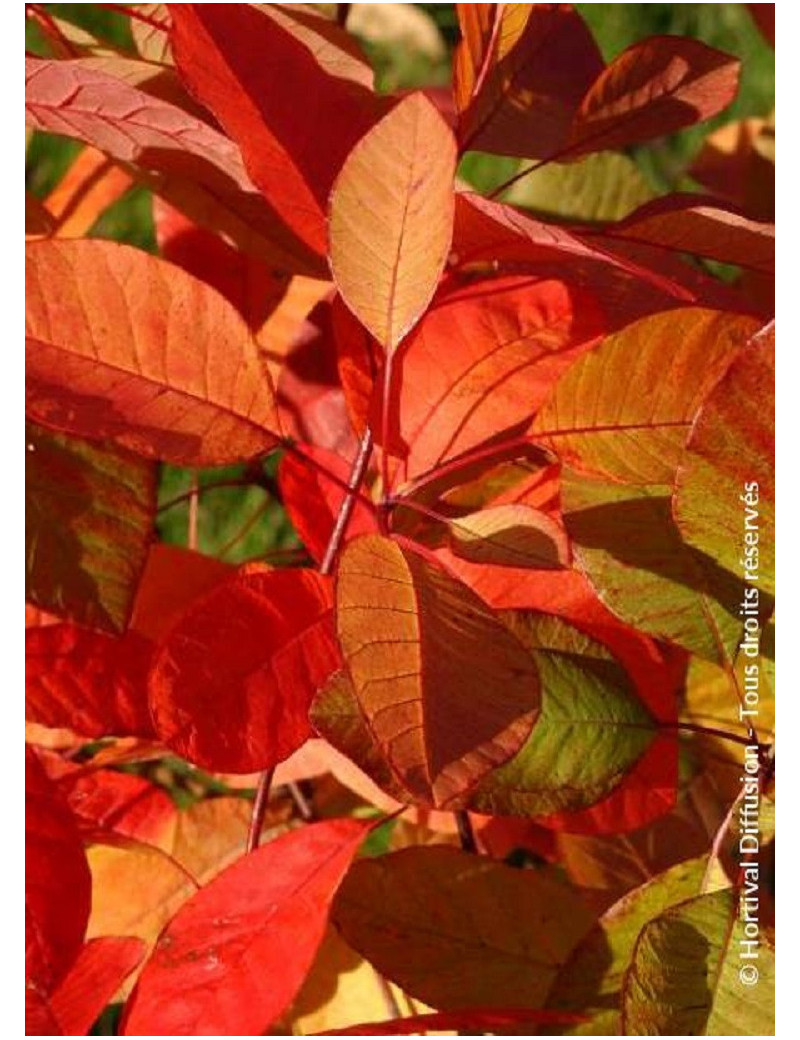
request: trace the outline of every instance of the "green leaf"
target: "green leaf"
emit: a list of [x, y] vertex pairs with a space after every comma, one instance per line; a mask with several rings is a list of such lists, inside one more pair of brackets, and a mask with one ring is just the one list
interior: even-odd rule
[[114, 446], [93, 444], [27, 424], [26, 429], [26, 598], [38, 607], [79, 623], [116, 633], [124, 631], [153, 534], [156, 497], [155, 465]]
[[664, 484], [633, 486], [578, 475], [565, 470], [563, 485], [564, 521], [572, 541], [576, 564], [584, 571], [605, 604], [620, 618], [655, 637], [666, 639], [709, 660], [724, 664], [733, 654], [742, 634], [742, 619], [738, 613], [742, 592], [741, 580], [683, 542], [671, 514], [671, 486]]
[[[622, 1003], [623, 1032], [627, 1035], [673, 1035], [762, 1036], [774, 1035], [774, 952], [762, 940], [757, 959], [744, 959], [742, 942], [746, 940], [745, 923], [740, 915], [739, 902], [730, 889], [696, 897], [671, 908], [642, 928], [623, 984]], [[755, 970], [756, 984], [745, 984], [746, 973]]]
[[605, 648], [558, 618], [522, 612], [506, 615], [510, 628], [532, 653], [543, 683], [542, 713], [525, 745], [510, 761], [493, 772], [474, 790], [469, 806], [479, 812], [532, 816], [586, 808], [609, 794], [646, 750], [656, 733], [656, 724], [635, 692], [629, 676]]
[[[758, 336], [740, 353], [704, 403], [695, 422], [677, 478], [673, 502], [675, 518], [685, 540], [714, 559], [722, 567], [739, 576], [740, 583], [750, 582], [773, 596], [775, 591], [774, 522], [774, 390], [775, 382], [774, 325]], [[754, 566], [745, 570], [745, 552]]]
[[569, 1030], [570, 1035], [621, 1035], [620, 1006], [623, 975], [630, 961], [638, 935], [645, 925], [669, 907], [699, 894], [707, 864], [707, 857], [700, 857], [676, 865], [628, 894], [605, 913], [572, 953], [553, 986], [547, 1000], [547, 1006], [555, 1010], [579, 1011], [590, 1017], [586, 1023]]
[[612, 152], [600, 152], [569, 164], [549, 163], [518, 181], [504, 198], [506, 202], [533, 210], [539, 215], [577, 221], [584, 223], [620, 220], [654, 197], [654, 193], [632, 159], [625, 155]]

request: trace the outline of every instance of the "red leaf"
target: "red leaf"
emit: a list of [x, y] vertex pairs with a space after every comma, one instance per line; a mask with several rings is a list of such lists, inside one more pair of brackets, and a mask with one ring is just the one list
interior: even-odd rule
[[587, 92], [574, 121], [568, 150], [570, 157], [601, 150], [618, 149], [656, 137], [660, 137], [709, 118], [724, 109], [735, 97], [739, 82], [740, 62], [731, 56], [716, 50], [695, 39], [677, 36], [652, 36], [631, 46], [610, 63]]
[[102, 937], [92, 940], [83, 946], [74, 965], [51, 998], [50, 1007], [64, 1035], [87, 1035], [95, 1021], [117, 992], [125, 979], [138, 965], [145, 952], [145, 943], [137, 938]]
[[[284, 505], [295, 529], [310, 554], [318, 564], [322, 561], [335, 521], [345, 497], [351, 464], [339, 455], [312, 445], [298, 445], [298, 453], [286, 453], [281, 462], [278, 477]], [[378, 531], [375, 510], [362, 491], [357, 498], [353, 512], [345, 532], [346, 541], [361, 534]]]
[[26, 746], [25, 759], [25, 847], [26, 869], [25, 909], [26, 927], [26, 983], [43, 995], [49, 994], [66, 974], [80, 950], [89, 917], [91, 890], [90, 872], [74, 818], [51, 781], [47, 777], [34, 752]]
[[[582, 1016], [546, 1010], [522, 1009], [492, 1009], [487, 1010], [477, 1009], [429, 1013], [380, 1022], [365, 1023], [314, 1035], [405, 1035], [435, 1031], [456, 1031], [461, 1035], [501, 1034], [506, 1031], [516, 1034], [520, 1033], [521, 1028], [541, 1025], [568, 1024], [582, 1021]], [[503, 1027], [516, 1027], [507, 1030]]]
[[260, 1035], [281, 1015], [298, 992], [323, 936], [331, 899], [365, 835], [365, 825], [354, 820], [334, 820], [310, 825], [279, 837], [234, 864], [189, 900], [168, 925], [145, 968], [126, 1008], [122, 1035]]
[[311, 571], [254, 571], [245, 569], [192, 606], [169, 632], [156, 657], [149, 681], [150, 707], [157, 735], [172, 749], [195, 764], [218, 771], [247, 773], [272, 767], [299, 747], [311, 733], [307, 713], [312, 696], [341, 662], [332, 627], [332, 597], [329, 580]]
[[193, 601], [230, 577], [234, 570], [232, 566], [214, 558], [194, 551], [163, 543], [155, 543], [150, 546], [143, 573], [138, 585], [129, 628], [155, 642], [159, 641]]
[[148, 737], [153, 733], [146, 701], [146, 677], [152, 654], [151, 643], [133, 632], [117, 637], [65, 623], [29, 629], [26, 633], [26, 719], [53, 728], [66, 727], [86, 737], [119, 736], [130, 735]]
[[605, 331], [604, 317], [591, 295], [562, 283], [526, 277], [507, 277], [479, 283], [441, 296], [401, 347], [402, 379], [396, 405], [389, 414], [397, 438], [389, 444], [392, 454], [404, 459], [402, 478], [412, 479], [432, 469], [437, 464], [464, 453], [502, 433], [525, 426], [548, 397], [556, 380], [579, 355], [594, 346]]
[[746, 5], [759, 29], [764, 37], [774, 48], [775, 44], [775, 3], [750, 3]]
[[325, 211], [331, 185], [347, 154], [385, 106], [368, 89], [329, 74], [311, 51], [268, 11], [244, 4], [171, 4], [173, 22], [171, 40], [178, 69], [194, 95], [208, 107], [240, 147], [251, 178], [291, 228], [311, 249], [324, 256], [327, 242]]
[[153, 213], [158, 244], [163, 257], [214, 288], [234, 305], [253, 332], [257, 332], [280, 300], [288, 285], [288, 277], [258, 257], [235, 248], [218, 235], [197, 225], [172, 206], [155, 197], [153, 201]]
[[108, 831], [143, 842], [157, 843], [176, 816], [176, 806], [165, 790], [139, 775], [106, 769], [76, 767], [63, 774], [57, 781], [58, 789], [66, 799], [75, 816], [79, 827], [89, 836], [101, 831]]

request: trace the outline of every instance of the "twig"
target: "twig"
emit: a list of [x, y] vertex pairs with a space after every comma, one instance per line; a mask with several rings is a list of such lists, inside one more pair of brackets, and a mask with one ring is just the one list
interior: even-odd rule
[[466, 852], [476, 854], [479, 852], [478, 848], [468, 811], [463, 810], [459, 810], [454, 813], [458, 829], [459, 837], [462, 849]]
[[269, 800], [271, 783], [274, 770], [270, 769], [263, 772], [260, 778], [256, 794], [248, 832], [246, 848], [247, 853], [253, 852], [258, 847], [265, 816]]
[[371, 429], [367, 428], [362, 438], [347, 484], [346, 494], [339, 511], [320, 568], [320, 574], [327, 575], [331, 573], [358, 495], [372, 454], [373, 436]]

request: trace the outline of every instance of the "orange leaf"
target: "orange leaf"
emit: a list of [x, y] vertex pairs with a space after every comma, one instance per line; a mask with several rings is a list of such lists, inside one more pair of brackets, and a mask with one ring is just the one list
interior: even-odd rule
[[156, 732], [169, 747], [196, 764], [212, 770], [247, 773], [272, 767], [292, 753], [309, 736], [308, 707], [315, 691], [338, 666], [339, 656], [332, 630], [332, 600], [328, 580], [312, 571], [249, 572], [246, 568], [190, 607], [169, 632], [156, 657], [149, 682], [150, 707]]
[[456, 147], [451, 130], [424, 94], [418, 91], [403, 98], [350, 152], [330, 195], [330, 261], [334, 279], [346, 304], [386, 350], [390, 354], [418, 320], [433, 295], [451, 245]]
[[28, 409], [38, 422], [94, 438], [106, 437], [146, 455], [185, 465], [208, 465], [252, 458], [271, 450], [279, 435], [275, 399], [267, 377], [259, 365], [255, 344], [245, 323], [233, 307], [213, 290], [176, 267], [133, 248], [109, 241], [37, 241], [26, 245], [26, 357]]
[[200, 891], [177, 913], [162, 935], [125, 1010], [122, 1035], [196, 1035], [200, 1032], [221, 1035], [256, 1035], [264, 1032], [284, 1011], [299, 990], [323, 936], [331, 898], [364, 837], [365, 826], [351, 819], [313, 824], [279, 837], [237, 862]]
[[103, 212], [126, 192], [133, 182], [132, 175], [113, 163], [106, 155], [92, 147], [85, 147], [46, 200], [47, 207], [53, 215], [56, 225], [53, 233], [58, 237], [75, 238], [86, 235]]
[[539, 678], [532, 658], [487, 607], [466, 587], [418, 555], [383, 537], [365, 536], [348, 544], [340, 559], [337, 583], [337, 631], [357, 698], [374, 740], [401, 783], [421, 802], [439, 808], [451, 806], [488, 771], [510, 758], [527, 737], [539, 711]]

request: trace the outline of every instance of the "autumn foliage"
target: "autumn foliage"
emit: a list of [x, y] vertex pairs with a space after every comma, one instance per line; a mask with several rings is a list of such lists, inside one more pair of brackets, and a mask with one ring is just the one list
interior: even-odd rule
[[[56, 5], [25, 5], [44, 46], [26, 58], [27, 125], [83, 146], [50, 195], [26, 197], [27, 602], [26, 607], [26, 1013], [28, 1035], [86, 1035], [101, 1014], [122, 1035], [386, 1034], [420, 1032], [768, 1036], [773, 1030], [773, 532], [774, 241], [764, 120], [728, 125], [710, 135], [695, 162], [693, 191], [641, 196], [629, 150], [722, 113], [738, 92], [739, 61], [695, 39], [664, 35], [641, 40], [607, 63], [579, 12], [566, 4], [460, 4], [451, 87], [381, 93], [348, 19], [360, 5], [146, 4], [123, 6], [131, 42], [113, 45], [72, 24]], [[259, 489], [294, 541], [236, 565], [197, 551], [196, 508], [210, 482]], [[130, 189], [146, 192], [156, 238], [153, 252], [95, 234], [96, 219]], [[190, 471], [189, 534], [183, 546], [159, 536], [167, 467]], [[494, 192], [470, 188], [462, 160], [474, 151], [516, 160], [515, 173]], [[756, 807], [761, 838], [741, 854], [741, 813]], [[755, 905], [758, 957], [740, 959]], [[739, 972], [755, 963], [756, 986]]]

